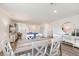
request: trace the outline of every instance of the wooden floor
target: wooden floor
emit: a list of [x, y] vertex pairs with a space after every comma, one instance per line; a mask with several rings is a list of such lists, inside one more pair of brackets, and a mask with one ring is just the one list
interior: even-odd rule
[[79, 48], [75, 48], [66, 44], [62, 44], [62, 56], [79, 56]]

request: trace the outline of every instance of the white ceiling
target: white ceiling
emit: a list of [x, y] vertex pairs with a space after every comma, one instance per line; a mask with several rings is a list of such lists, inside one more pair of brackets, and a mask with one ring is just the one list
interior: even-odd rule
[[[75, 3], [70, 4], [72, 3], [59, 3], [55, 4], [54, 2], [54, 4], [46, 3], [2, 3], [1, 5], [0, 3], [0, 8], [4, 9], [9, 15], [11, 19], [12, 17], [13, 20], [26, 22], [31, 23], [36, 23], [51, 22], [52, 21], [61, 19], [67, 17], [79, 14], [79, 4]], [[55, 10], [58, 12], [56, 13], [52, 12]]]

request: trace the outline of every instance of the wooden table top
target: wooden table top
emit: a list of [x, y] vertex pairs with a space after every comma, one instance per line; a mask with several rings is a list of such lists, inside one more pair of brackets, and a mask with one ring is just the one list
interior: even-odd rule
[[15, 52], [16, 53], [17, 53], [29, 50], [30, 49], [32, 49], [32, 43], [36, 43], [38, 46], [48, 42], [50, 43], [53, 38], [42, 38], [39, 40], [23, 40], [18, 42], [17, 45]]

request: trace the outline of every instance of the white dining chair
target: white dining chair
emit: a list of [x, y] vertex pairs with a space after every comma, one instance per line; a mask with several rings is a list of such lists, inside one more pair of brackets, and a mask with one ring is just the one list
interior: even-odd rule
[[14, 56], [16, 54], [14, 54], [9, 41], [7, 40], [2, 40], [1, 43], [3, 52], [5, 56]]
[[60, 41], [56, 39], [52, 39], [50, 51], [50, 56], [59, 56], [60, 55], [59, 50], [60, 52]]
[[[7, 40], [2, 40], [1, 44], [2, 46], [3, 54], [6, 56], [16, 56], [16, 54], [14, 53], [9, 41]], [[25, 53], [20, 55], [18, 56], [29, 56], [29, 53]]]
[[45, 56], [48, 45], [48, 42], [32, 42], [32, 56]]

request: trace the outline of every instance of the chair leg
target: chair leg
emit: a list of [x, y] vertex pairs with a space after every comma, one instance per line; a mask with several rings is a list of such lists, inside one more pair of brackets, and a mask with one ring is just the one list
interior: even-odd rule
[[62, 56], [62, 52], [61, 45], [60, 43], [60, 50], [59, 48], [60, 52], [60, 56]]

